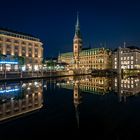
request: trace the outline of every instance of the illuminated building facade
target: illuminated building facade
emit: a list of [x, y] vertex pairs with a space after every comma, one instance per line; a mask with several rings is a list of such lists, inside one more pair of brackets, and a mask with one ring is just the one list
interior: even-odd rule
[[93, 69], [100, 69], [98, 70], [110, 69], [112, 68], [111, 59], [111, 54], [112, 54], [110, 49], [107, 49], [103, 47], [101, 48], [91, 48], [87, 49], [83, 48], [83, 42], [80, 30], [79, 19], [78, 15], [76, 24], [75, 33], [73, 41], [73, 52], [69, 52], [60, 54], [58, 57], [58, 61], [60, 62], [64, 62], [68, 64], [70, 69], [86, 69], [84, 70]]
[[30, 35], [25, 34], [16, 32], [10, 30], [4, 29], [0, 29], [0, 54], [4, 55], [19, 56], [24, 58], [25, 60], [25, 65], [26, 69], [31, 70], [29, 69], [37, 70], [39, 66], [40, 67], [41, 67], [43, 56], [43, 49], [42, 45], [43, 45], [40, 39], [34, 37]]
[[126, 46], [122, 47], [124, 48], [120, 47], [114, 51], [113, 55], [112, 56], [112, 65], [113, 69], [118, 71], [118, 73], [121, 73], [122, 70], [132, 70], [130, 69], [134, 70], [138, 69], [139, 71], [140, 67], [140, 48], [133, 46], [124, 47]]

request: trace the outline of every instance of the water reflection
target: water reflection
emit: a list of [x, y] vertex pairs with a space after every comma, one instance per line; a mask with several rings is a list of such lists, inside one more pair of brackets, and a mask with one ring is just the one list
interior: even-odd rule
[[78, 129], [79, 127], [79, 105], [81, 102], [81, 96], [82, 98], [79, 86], [79, 81], [77, 81], [74, 83], [73, 92], [73, 102], [74, 104], [76, 117], [77, 123]]
[[[124, 102], [126, 101], [126, 97], [128, 97], [136, 95], [139, 93], [140, 93], [140, 78], [138, 77], [129, 77], [123, 78], [120, 76], [114, 78], [106, 77], [97, 77], [87, 76], [83, 76], [81, 77], [70, 77], [64, 78], [57, 82], [57, 86], [61, 88], [71, 89], [75, 90], [74, 91], [75, 94], [75, 91], [79, 91], [84, 92], [101, 95], [105, 95], [111, 93], [113, 93], [118, 96], [118, 100], [119, 102], [124, 101]], [[77, 88], [79, 89], [74, 89]]]
[[121, 76], [117, 76], [119, 77], [115, 77], [113, 80], [113, 88], [114, 90], [118, 95], [120, 103], [122, 101], [126, 102], [126, 99], [127, 97], [137, 95], [139, 92], [140, 94], [140, 81], [139, 77], [131, 77], [121, 78]]
[[111, 78], [103, 77], [96, 77], [88, 76], [85, 76], [81, 77], [71, 77], [63, 79], [57, 83], [57, 87], [58, 86], [62, 88], [73, 89], [73, 88], [72, 84], [73, 86], [76, 82], [77, 83], [79, 88], [80, 88], [81, 91], [91, 93], [103, 95], [110, 92], [111, 91], [111, 87], [112, 83], [111, 85], [112, 80]]
[[34, 111], [40, 109], [42, 106], [42, 100], [43, 102], [42, 95], [42, 80], [38, 81], [34, 81], [35, 80], [31, 81], [19, 82], [12, 83], [6, 82], [8, 83], [0, 83], [0, 121], [6, 120], [11, 118], [16, 117], [20, 115]]

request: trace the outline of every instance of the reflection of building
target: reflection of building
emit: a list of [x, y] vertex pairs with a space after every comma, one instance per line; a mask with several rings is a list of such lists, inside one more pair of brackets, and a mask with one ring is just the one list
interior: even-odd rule
[[80, 77], [79, 79], [79, 77], [76, 79], [66, 79], [66, 81], [61, 83], [58, 83], [58, 86], [59, 84], [62, 88], [73, 89], [73, 85], [76, 81], [77, 82], [79, 83], [79, 87], [80, 91], [87, 92], [95, 94], [98, 94], [103, 95], [110, 92], [111, 90], [111, 79], [107, 77], [94, 77], [89, 76], [85, 77]]
[[122, 69], [128, 70], [126, 69], [140, 69], [140, 48], [133, 46], [125, 47], [124, 45], [124, 48], [119, 48], [114, 51], [113, 55], [112, 59], [113, 58], [112, 62], [113, 66], [113, 69], [119, 70], [118, 71], [120, 74]]
[[111, 55], [111, 51], [109, 49], [105, 49], [104, 47], [101, 48], [83, 49], [83, 44], [80, 30], [79, 19], [77, 15], [77, 21], [75, 30], [75, 34], [73, 42], [73, 52], [64, 53], [60, 54], [58, 58], [59, 62], [63, 62], [68, 63], [70, 68], [73, 69], [79, 69], [79, 68], [84, 70], [93, 69], [111, 69], [111, 58], [110, 60]]
[[34, 81], [27, 83], [23, 83], [7, 85], [0, 85], [0, 121], [1, 121], [12, 118], [12, 117], [16, 117], [20, 115], [26, 114], [26, 113], [34, 111], [40, 109], [42, 106], [42, 84], [39, 82], [32, 82]]
[[25, 34], [11, 31], [6, 29], [0, 29], [0, 54], [7, 55], [17, 56], [21, 56], [25, 58], [25, 63], [29, 70], [30, 68], [31, 70], [32, 66], [33, 64], [34, 66], [35, 71], [40, 64], [41, 66], [43, 55], [43, 51], [42, 44], [39, 39], [34, 37], [30, 35]]
[[124, 98], [124, 100], [125, 100], [127, 96], [132, 96], [137, 94], [140, 93], [140, 79], [137, 77], [130, 77], [123, 79], [122, 80], [121, 76], [119, 76], [115, 78], [113, 84], [114, 91], [119, 95], [119, 101], [123, 100], [121, 99]]

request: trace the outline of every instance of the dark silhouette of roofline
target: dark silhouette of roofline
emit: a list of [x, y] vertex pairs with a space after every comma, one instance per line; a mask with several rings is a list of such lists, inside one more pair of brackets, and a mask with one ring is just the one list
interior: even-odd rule
[[[136, 49], [139, 50], [140, 50], [140, 47], [135, 46], [131, 45], [131, 46], [124, 47], [132, 50]], [[112, 51], [115, 52], [119, 49], [117, 48]], [[124, 48], [123, 46], [122, 48]]]
[[13, 30], [8, 28], [0, 27], [0, 30], [9, 32], [17, 34], [26, 36], [31, 37], [38, 39], [40, 39], [30, 34], [17, 31]]

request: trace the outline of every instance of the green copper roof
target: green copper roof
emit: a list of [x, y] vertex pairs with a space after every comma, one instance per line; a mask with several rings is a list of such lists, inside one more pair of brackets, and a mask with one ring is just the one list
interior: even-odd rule
[[[90, 55], [94, 55], [98, 53], [100, 50], [104, 50], [108, 52], [112, 51], [111, 50], [107, 48], [90, 48], [92, 49], [82, 50], [80, 53], [80, 55], [85, 55], [86, 54]], [[65, 57], [66, 56], [73, 57], [73, 52], [66, 52], [68, 53], [63, 53], [59, 55]]]
[[67, 56], [73, 57], [73, 52], [68, 52], [66, 53], [61, 53], [60, 56], [64, 56], [62, 57]]
[[105, 48], [90, 48], [92, 49], [82, 50], [80, 53], [80, 55], [87, 54], [91, 55], [92, 54], [97, 54], [100, 50], [111, 51], [109, 49]]

